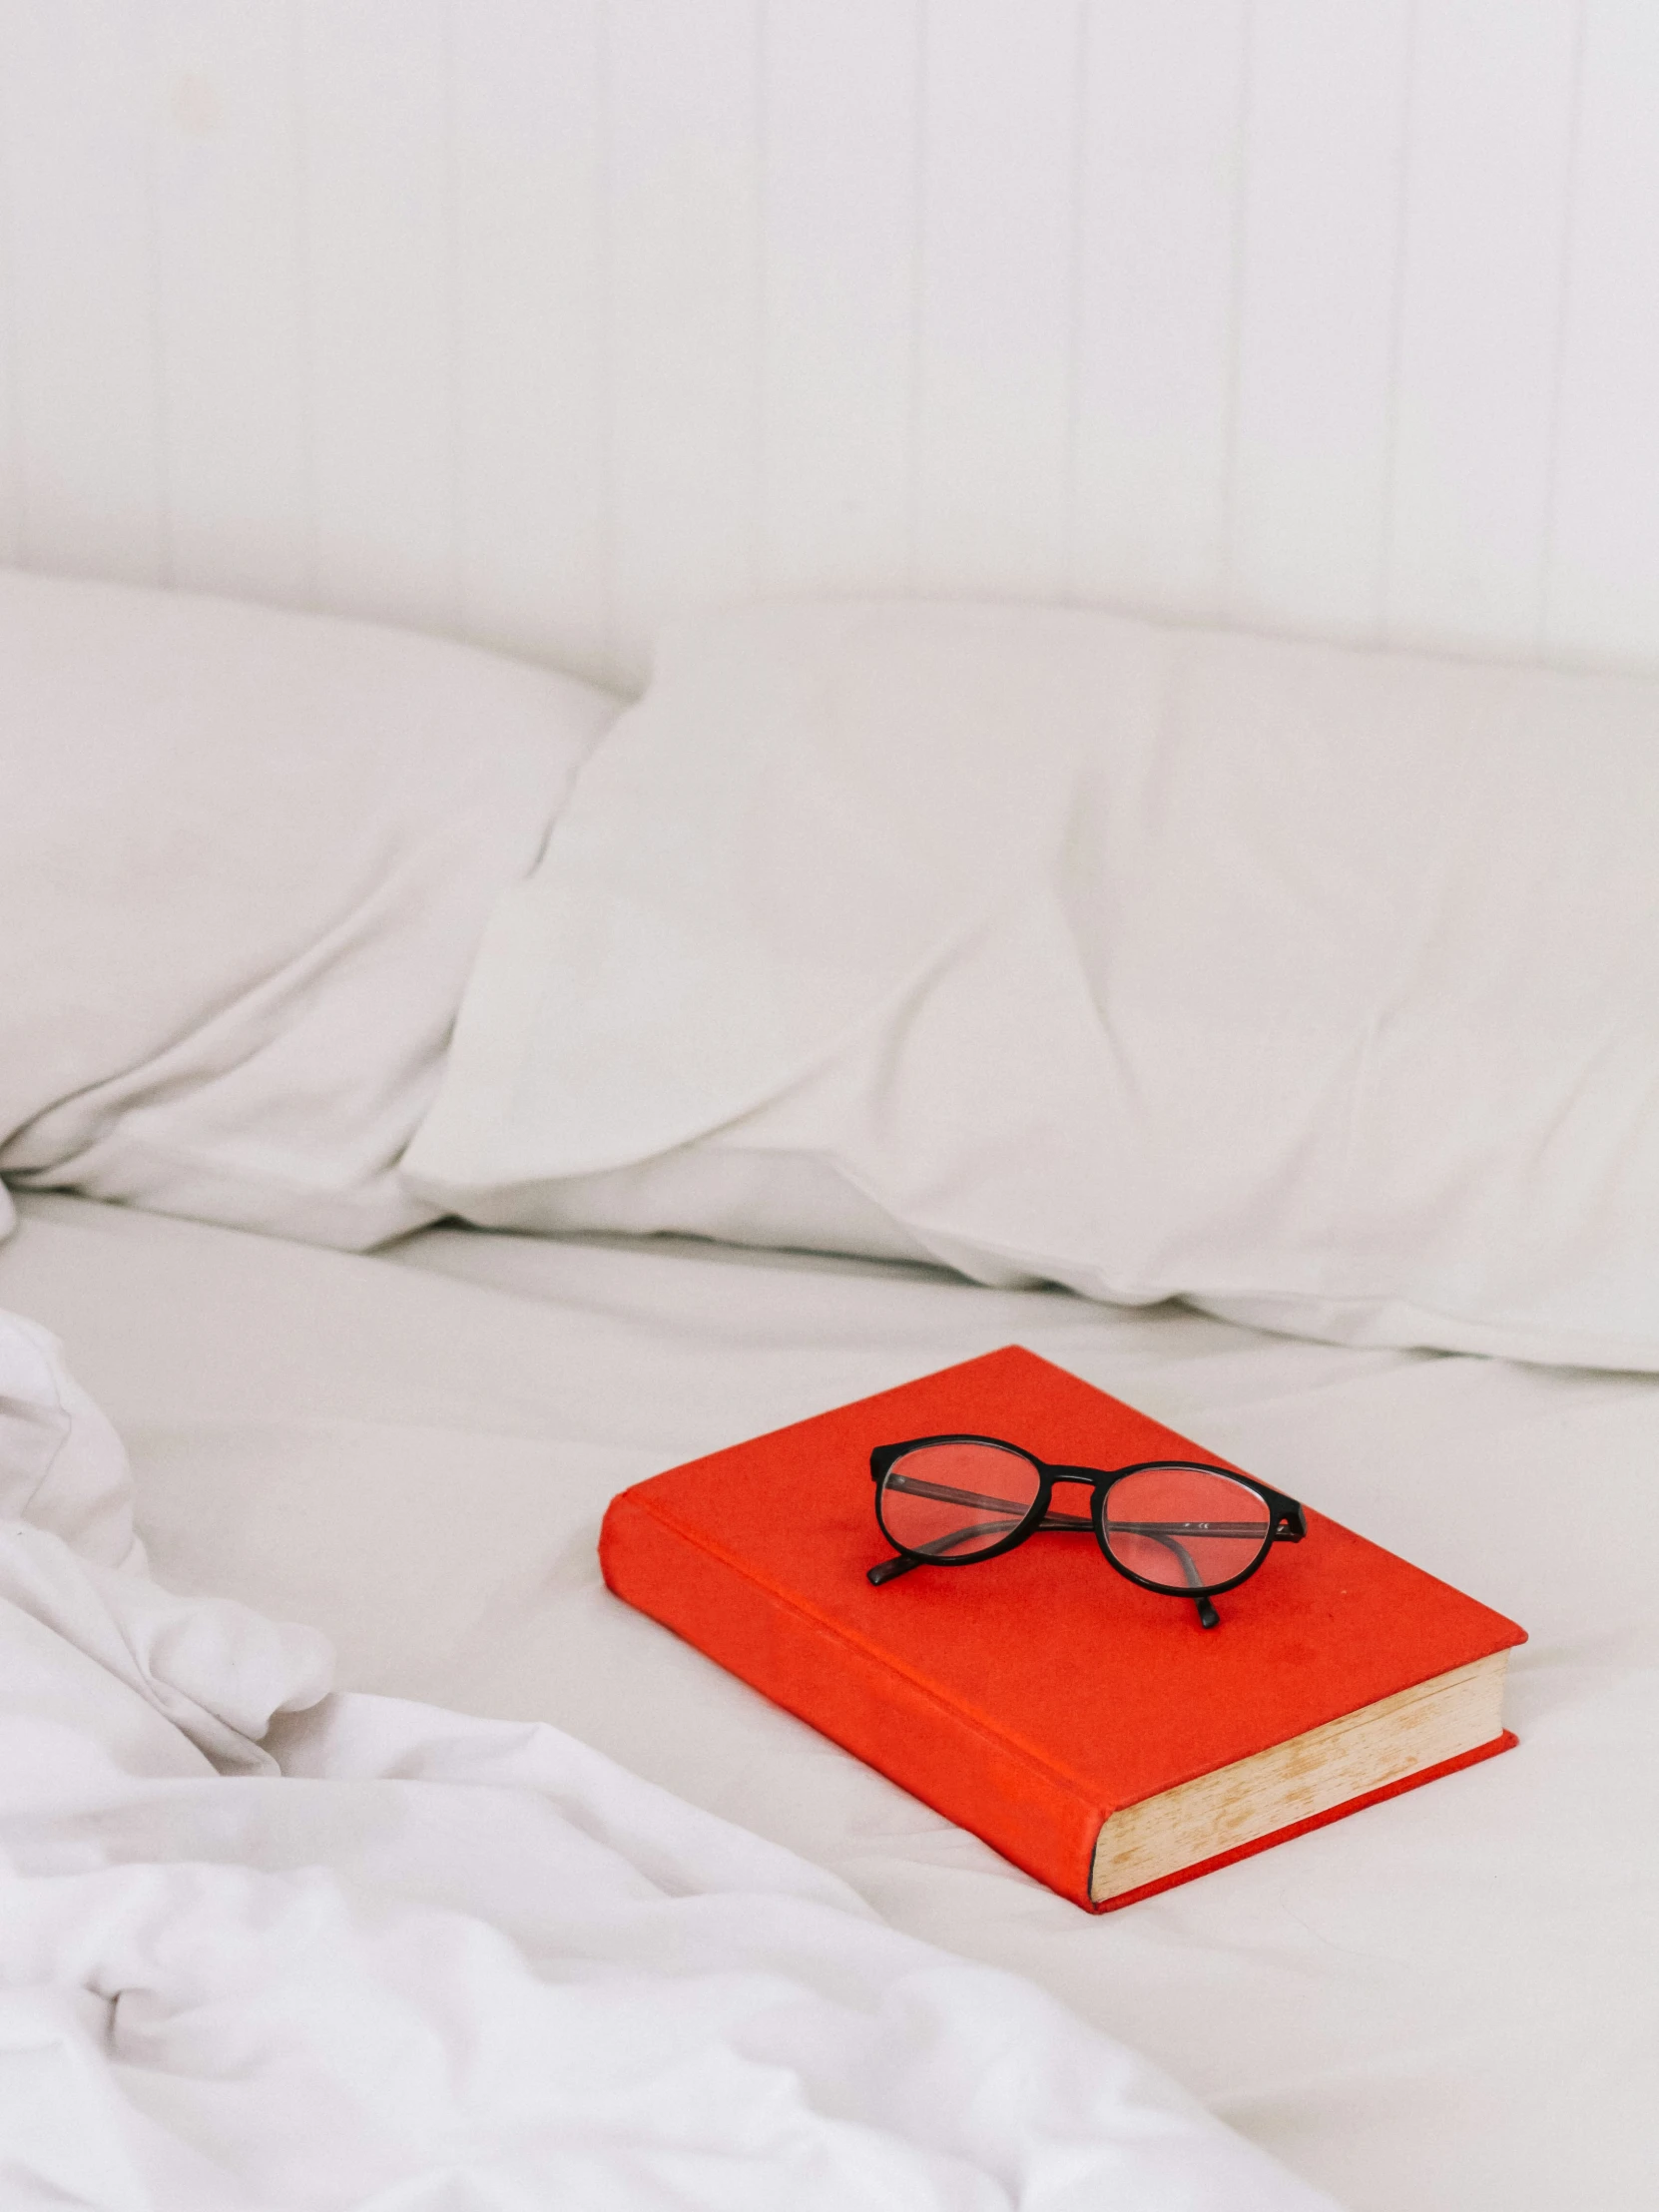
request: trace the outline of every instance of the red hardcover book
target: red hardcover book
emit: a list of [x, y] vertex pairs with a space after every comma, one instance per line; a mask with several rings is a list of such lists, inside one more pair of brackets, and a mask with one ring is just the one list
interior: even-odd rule
[[1007, 1348], [665, 1472], [619, 1494], [605, 1516], [599, 1555], [611, 1589], [1057, 1891], [1094, 1911], [1122, 1906], [1512, 1746], [1500, 1719], [1503, 1666], [1523, 1629], [1310, 1508], [1302, 1544], [1276, 1544], [1255, 1577], [1217, 1600], [1221, 1627], [1205, 1632], [1191, 1604], [1139, 1588], [1111, 1570], [1092, 1539], [1044, 1532], [983, 1565], [915, 1572], [873, 1588], [865, 1569], [891, 1554], [875, 1523], [869, 1451], [881, 1443], [958, 1431], [1004, 1438], [1051, 1462], [1107, 1468], [1165, 1456], [1231, 1463], [1022, 1348]]

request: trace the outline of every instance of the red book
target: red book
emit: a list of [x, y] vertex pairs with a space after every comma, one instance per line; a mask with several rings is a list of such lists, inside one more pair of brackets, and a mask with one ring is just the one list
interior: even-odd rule
[[1522, 1628], [1310, 1508], [1305, 1542], [1275, 1544], [1258, 1574], [1216, 1601], [1222, 1625], [1205, 1632], [1191, 1603], [1138, 1588], [1111, 1569], [1092, 1538], [1041, 1532], [1003, 1556], [955, 1569], [925, 1567], [874, 1588], [865, 1570], [890, 1554], [874, 1518], [869, 1452], [880, 1443], [957, 1431], [1003, 1438], [1050, 1462], [1106, 1468], [1162, 1457], [1227, 1461], [1035, 1355], [1014, 1346], [664, 1472], [619, 1494], [606, 1513], [599, 1556], [611, 1589], [1057, 1891], [1091, 1910], [1114, 1909], [1513, 1746], [1500, 1716], [1504, 1663]]

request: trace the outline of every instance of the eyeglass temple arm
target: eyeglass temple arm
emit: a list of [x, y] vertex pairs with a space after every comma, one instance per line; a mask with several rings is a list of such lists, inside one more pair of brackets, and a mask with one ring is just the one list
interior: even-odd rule
[[[910, 1568], [925, 1562], [928, 1557], [935, 1557], [966, 1541], [995, 1531], [1002, 1523], [991, 1522], [957, 1528], [913, 1548], [919, 1556], [899, 1555], [866, 1571], [866, 1579], [878, 1586]], [[994, 1501], [984, 1500], [987, 1505]]]
[[[1190, 1585], [1199, 1588], [1203, 1579], [1191, 1554], [1175, 1537], [1143, 1528], [1140, 1533], [1148, 1539], [1159, 1543], [1177, 1555], [1183, 1572]], [[1202, 1628], [1211, 1629], [1219, 1625], [1219, 1616], [1208, 1595], [1200, 1593], [1194, 1600]]]
[[909, 1571], [923, 1563], [922, 1559], [901, 1555], [897, 1555], [866, 1570], [866, 1579], [871, 1585], [879, 1586]]
[[[880, 1586], [926, 1562], [923, 1557], [896, 1555], [866, 1570], [866, 1580], [875, 1586]], [[1089, 1533], [1092, 1525], [1088, 1520], [1080, 1518], [1050, 1516], [1038, 1524], [1040, 1529], [1082, 1533]]]
[[[896, 1555], [866, 1570], [866, 1579], [871, 1585], [881, 1586], [925, 1562], [918, 1556]], [[1153, 1539], [1162, 1543], [1179, 1557], [1183, 1572], [1190, 1584], [1198, 1585], [1202, 1579], [1190, 1552], [1173, 1537], [1160, 1536]], [[1208, 1595], [1200, 1594], [1194, 1600], [1202, 1627], [1208, 1629], [1219, 1625], [1219, 1617]]]
[[[922, 1557], [897, 1555], [866, 1570], [866, 1578], [872, 1585], [879, 1586], [926, 1562]], [[1067, 1516], [1049, 1516], [1038, 1524], [1040, 1529], [1088, 1533], [1092, 1524], [1086, 1519]]]

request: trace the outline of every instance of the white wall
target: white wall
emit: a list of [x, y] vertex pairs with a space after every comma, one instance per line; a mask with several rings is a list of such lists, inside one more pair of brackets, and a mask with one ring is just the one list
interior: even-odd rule
[[1123, 601], [1297, 629], [1659, 664], [1659, 16], [1648, 0], [0, 0], [0, 558], [383, 614], [635, 678], [657, 618], [697, 599], [824, 585]]

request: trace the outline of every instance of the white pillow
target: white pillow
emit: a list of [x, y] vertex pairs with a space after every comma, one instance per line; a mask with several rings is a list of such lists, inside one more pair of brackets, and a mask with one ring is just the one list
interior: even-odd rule
[[669, 632], [651, 690], [593, 757], [535, 878], [501, 901], [470, 985], [444, 1087], [405, 1164], [421, 1191], [479, 1222], [534, 1228], [669, 1228], [844, 1249], [926, 1252], [988, 1283], [1054, 1280], [1114, 1302], [1184, 1298], [1225, 1316], [1336, 1341], [1444, 1347], [1599, 1366], [1659, 1366], [1659, 684], [1183, 631], [1096, 614], [966, 606], [779, 605]]
[[434, 1209], [398, 1180], [394, 1165], [432, 1097], [459, 995], [492, 900], [533, 866], [579, 762], [621, 703], [583, 683], [448, 643], [384, 629], [168, 593], [0, 573], [0, 749], [4, 772], [4, 859], [0, 869], [0, 1172], [16, 1185], [51, 1186], [342, 1246], [367, 1246], [432, 1218]]

